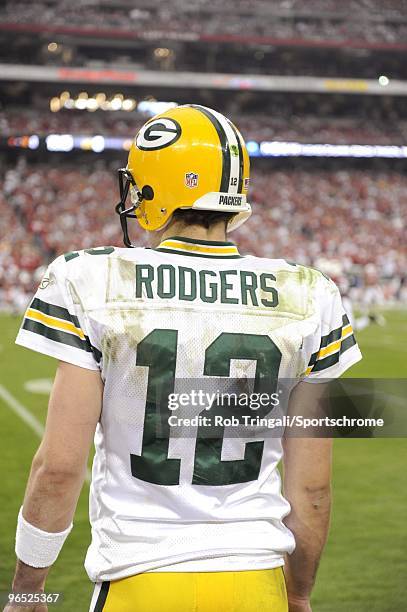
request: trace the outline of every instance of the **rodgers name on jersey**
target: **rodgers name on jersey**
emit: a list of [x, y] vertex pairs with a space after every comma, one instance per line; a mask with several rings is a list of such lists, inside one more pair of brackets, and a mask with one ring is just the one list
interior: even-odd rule
[[150, 264], [134, 264], [135, 297], [140, 299], [143, 295], [150, 299], [173, 299], [181, 301], [193, 302], [197, 300], [207, 303], [238, 304], [257, 306], [262, 305], [272, 309], [278, 305], [278, 292], [272, 284], [276, 279], [273, 274], [262, 272], [258, 273], [246, 270], [216, 270], [207, 269], [195, 270], [190, 267], [162, 264], [154, 266]]
[[100, 371], [104, 384], [103, 408], [96, 434], [90, 505], [92, 539], [85, 565], [91, 580], [113, 580], [145, 571], [211, 571], [270, 568], [282, 565], [284, 554], [293, 550], [294, 538], [283, 522], [290, 508], [283, 496], [277, 466], [282, 454], [281, 440], [275, 437], [252, 438], [231, 436], [227, 426], [217, 442], [205, 439], [198, 419], [185, 438], [176, 435], [167, 419], [162, 428], [156, 428], [157, 407], [171, 415], [168, 405], [169, 394], [180, 391], [181, 380], [252, 379], [266, 383], [269, 393], [275, 393], [279, 379], [323, 380], [327, 377], [337, 377], [361, 357], [335, 285], [318, 271], [284, 261], [241, 256], [234, 244], [196, 241], [174, 237], [163, 241], [156, 249], [93, 249], [61, 256], [51, 264], [25, 316], [17, 343], [79, 366]]

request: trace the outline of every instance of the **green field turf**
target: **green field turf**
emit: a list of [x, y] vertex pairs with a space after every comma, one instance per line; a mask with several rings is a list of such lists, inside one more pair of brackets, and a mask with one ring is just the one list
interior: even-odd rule
[[[400, 612], [407, 609], [406, 551], [407, 547], [407, 447], [405, 438], [393, 439], [350, 439], [335, 440], [334, 484], [334, 511], [329, 541], [323, 557], [313, 598], [314, 612]], [[35, 433], [0, 400], [1, 453], [0, 458], [1, 479], [0, 496], [0, 592], [9, 589], [15, 561], [13, 552], [16, 517], [22, 498], [31, 460], [39, 440]], [[27, 380], [51, 378], [55, 370], [54, 360], [13, 345], [20, 319], [10, 316], [0, 316], [0, 383], [22, 404], [43, 422], [46, 416], [47, 396], [29, 392], [23, 387]], [[83, 561], [90, 537], [87, 515], [87, 486], [85, 486], [76, 512], [75, 527], [48, 579], [47, 592], [63, 592], [65, 601], [55, 609], [67, 612], [87, 612], [92, 588], [83, 568]], [[352, 376], [407, 378], [407, 312], [388, 311], [386, 327], [372, 326], [358, 334], [358, 339], [365, 359], [352, 369]]]

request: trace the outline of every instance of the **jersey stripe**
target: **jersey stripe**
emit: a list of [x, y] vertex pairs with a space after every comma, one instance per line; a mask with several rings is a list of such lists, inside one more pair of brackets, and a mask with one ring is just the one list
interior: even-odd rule
[[49, 315], [72, 322], [76, 327], [80, 327], [79, 321], [77, 317], [69, 312], [66, 308], [45, 302], [35, 297], [32, 301], [29, 307], [30, 308], [40, 311], [44, 314]]
[[172, 254], [185, 255], [195, 257], [211, 258], [222, 259], [233, 259], [242, 258], [242, 255], [219, 255], [207, 254], [203, 253], [189, 252], [173, 249], [167, 248], [157, 247], [156, 251], [163, 252]]
[[[100, 363], [102, 356], [101, 351], [92, 345], [89, 339], [80, 328], [67, 321], [63, 321], [29, 308], [25, 315], [22, 328], [26, 330], [40, 335], [51, 340], [93, 353], [95, 360]], [[67, 309], [42, 302], [51, 308], [51, 311], [61, 314], [63, 310], [79, 325], [77, 317], [71, 315]], [[37, 304], [34, 299], [32, 303]]]
[[320, 347], [318, 351], [312, 354], [305, 374], [308, 375], [312, 372], [320, 371], [338, 362], [341, 354], [356, 343], [353, 333], [352, 327], [346, 314], [342, 318], [342, 325], [321, 338]]
[[350, 325], [347, 315], [343, 315], [342, 320], [342, 325], [321, 338], [320, 346], [318, 351], [312, 354], [308, 366], [311, 366], [315, 364], [322, 349], [326, 347], [335, 341], [340, 340], [343, 335], [344, 325], [346, 326]]
[[88, 352], [93, 352], [89, 340], [85, 337], [82, 339], [76, 335], [50, 327], [47, 325], [38, 321], [26, 318], [23, 323], [22, 328], [26, 330], [42, 336], [45, 338], [80, 349], [84, 350]]
[[76, 335], [81, 339], [84, 340], [85, 336], [82, 330], [74, 325], [72, 322], [64, 321], [44, 314], [36, 310], [29, 308], [24, 316], [28, 319], [40, 322], [49, 327]]
[[321, 349], [318, 353], [318, 359], [325, 357], [335, 352], [340, 349], [342, 341], [354, 332], [351, 325], [345, 326], [347, 327], [342, 328], [341, 335], [340, 339], [331, 343], [325, 347]]
[[188, 255], [205, 257], [228, 258], [239, 258], [241, 257], [237, 248], [233, 243], [210, 243], [203, 241], [194, 241], [182, 240], [174, 238], [170, 238], [161, 242], [156, 250], [164, 252], [176, 253], [184, 255]]
[[344, 339], [341, 344], [340, 350], [333, 354], [321, 360], [318, 360], [314, 367], [312, 368], [312, 372], [315, 372], [324, 370], [339, 362], [340, 356], [347, 350], [356, 344], [356, 340], [353, 334]]
[[342, 318], [342, 326], [334, 330], [327, 335], [322, 337], [321, 340], [320, 348], [323, 348], [327, 346], [332, 342], [339, 339], [343, 336], [343, 331], [346, 327], [350, 325], [350, 323], [347, 315], [345, 313]]
[[201, 253], [216, 254], [236, 254], [237, 250], [235, 246], [214, 247], [210, 246], [194, 244], [190, 244], [177, 241], [170, 240], [166, 240], [159, 245], [168, 248], [174, 248], [187, 251], [193, 251]]

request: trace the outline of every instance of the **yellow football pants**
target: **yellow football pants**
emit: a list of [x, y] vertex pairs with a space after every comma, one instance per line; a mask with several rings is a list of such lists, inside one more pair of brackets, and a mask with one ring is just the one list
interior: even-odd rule
[[115, 581], [96, 584], [90, 612], [288, 612], [288, 607], [284, 575], [281, 567], [265, 570], [231, 572], [179, 573], [144, 573]]

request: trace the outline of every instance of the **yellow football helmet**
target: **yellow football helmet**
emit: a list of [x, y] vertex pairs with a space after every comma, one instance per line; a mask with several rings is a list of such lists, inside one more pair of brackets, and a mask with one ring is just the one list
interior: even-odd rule
[[[246, 198], [249, 184], [249, 158], [245, 143], [239, 131], [225, 116], [207, 107], [196, 105], [186, 105], [171, 109], [150, 119], [139, 131], [130, 149], [127, 167], [119, 170], [120, 201], [116, 209], [120, 216], [126, 246], [132, 246], [128, 235], [127, 218], [136, 218], [143, 229], [154, 231], [164, 228], [176, 209], [194, 209], [236, 213], [228, 223], [227, 232], [241, 225], [251, 215], [251, 207]], [[126, 200], [130, 191], [131, 206], [126, 209]]]

